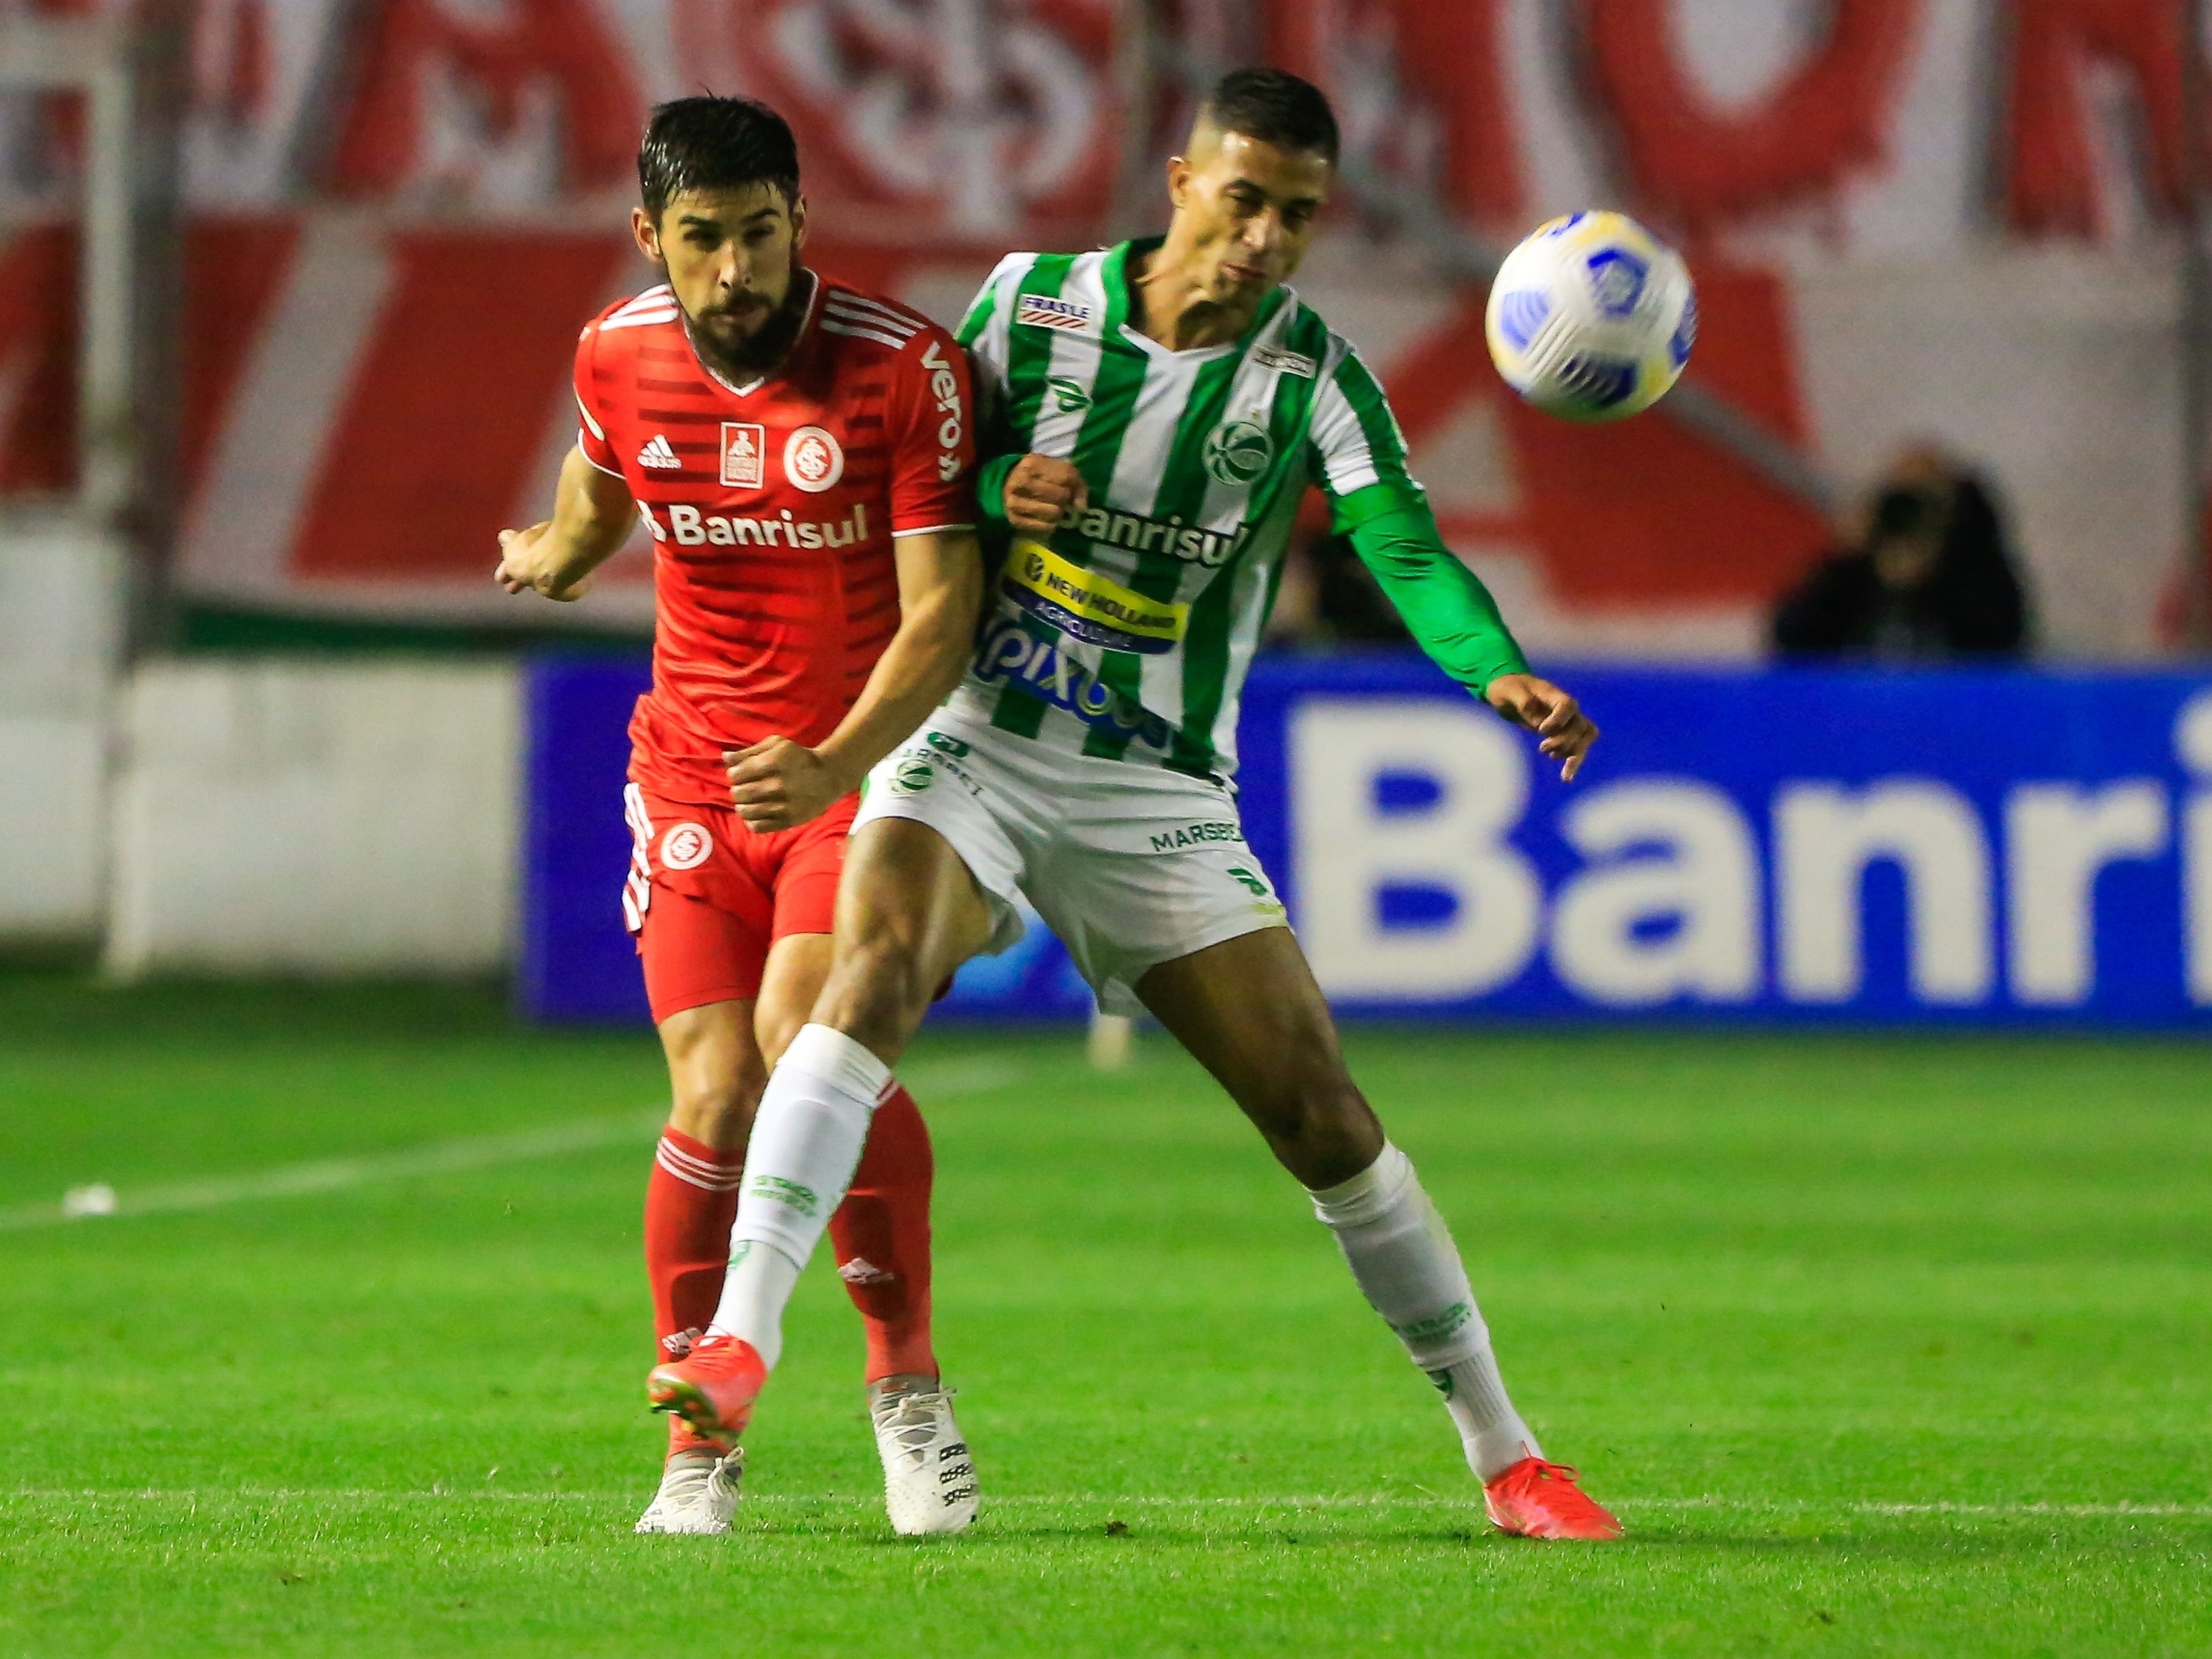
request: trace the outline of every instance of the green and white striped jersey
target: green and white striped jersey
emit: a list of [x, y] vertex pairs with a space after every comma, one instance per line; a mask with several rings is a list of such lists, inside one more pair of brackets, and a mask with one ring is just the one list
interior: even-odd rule
[[[959, 333], [975, 360], [979, 398], [988, 411], [987, 455], [1036, 453], [1073, 460], [1088, 482], [1089, 510], [1066, 521], [1046, 545], [1018, 538], [1006, 553], [974, 663], [952, 705], [969, 718], [1082, 751], [1225, 777], [1233, 771], [1240, 692], [1272, 605], [1299, 501], [1310, 483], [1340, 502], [1364, 490], [1362, 518], [1409, 504], [1426, 512], [1382, 391], [1353, 350], [1287, 288], [1272, 293], [1243, 339], [1218, 348], [1172, 352], [1129, 326], [1126, 263], [1157, 240], [1074, 255], [1018, 253], [1002, 260], [973, 303]], [[992, 506], [1004, 463], [982, 491]]]

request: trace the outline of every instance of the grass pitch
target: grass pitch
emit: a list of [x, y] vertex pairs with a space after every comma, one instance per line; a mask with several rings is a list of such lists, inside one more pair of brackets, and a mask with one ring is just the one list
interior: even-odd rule
[[[907, 1067], [939, 1146], [939, 1343], [986, 1487], [984, 1521], [967, 1537], [913, 1543], [889, 1534], [859, 1395], [859, 1324], [823, 1263], [809, 1271], [756, 1432], [740, 1529], [723, 1540], [632, 1537], [658, 1459], [639, 1384], [651, 1355], [636, 1217], [661, 1074], [649, 1037], [517, 1033], [482, 992], [92, 990], [19, 975], [0, 998], [0, 1654], [638, 1654], [669, 1646], [749, 1654], [2183, 1654], [2212, 1648], [2212, 1050], [2181, 1045], [1781, 1037], [1355, 1034], [1354, 1067], [1456, 1228], [1517, 1399], [1547, 1441], [1630, 1526], [1621, 1546], [1540, 1546], [1490, 1536], [1442, 1409], [1358, 1297], [1295, 1189], [1198, 1071], [1158, 1037], [1121, 1075], [1087, 1073], [1074, 1036], [932, 1036]], [[119, 1213], [62, 1223], [49, 1215], [64, 1189], [110, 1182]]]

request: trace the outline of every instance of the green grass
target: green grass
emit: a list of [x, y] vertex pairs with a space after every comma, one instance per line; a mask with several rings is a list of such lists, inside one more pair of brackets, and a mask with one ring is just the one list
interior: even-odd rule
[[[1450, 1036], [1372, 1031], [1351, 1039], [1355, 1068], [1455, 1224], [1523, 1409], [1632, 1528], [1618, 1547], [1539, 1546], [1490, 1536], [1443, 1413], [1358, 1296], [1297, 1194], [1202, 1077], [1157, 1037], [1119, 1077], [1086, 1073], [1073, 1036], [932, 1036], [909, 1066], [939, 1146], [939, 1340], [986, 1487], [985, 1520], [962, 1539], [899, 1541], [884, 1522], [859, 1395], [859, 1325], [822, 1263], [800, 1288], [786, 1360], [757, 1420], [739, 1530], [716, 1540], [632, 1537], [658, 1460], [638, 1385], [652, 1356], [636, 1238], [647, 1136], [551, 1157], [188, 1212], [0, 1230], [0, 1654], [2180, 1654], [2212, 1649], [2212, 1051], [2146, 1043], [1617, 1035]], [[649, 1038], [514, 1032], [488, 990], [88, 990], [51, 975], [0, 979], [0, 1218], [100, 1180], [121, 1192], [588, 1120], [632, 1121], [665, 1091]]]

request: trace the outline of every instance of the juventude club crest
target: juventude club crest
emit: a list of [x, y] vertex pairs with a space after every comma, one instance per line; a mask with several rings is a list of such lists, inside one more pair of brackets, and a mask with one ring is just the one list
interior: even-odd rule
[[1224, 421], [1210, 433], [1204, 443], [1203, 465], [1207, 474], [1223, 485], [1249, 486], [1264, 473], [1273, 459], [1273, 444], [1267, 429], [1249, 417]]

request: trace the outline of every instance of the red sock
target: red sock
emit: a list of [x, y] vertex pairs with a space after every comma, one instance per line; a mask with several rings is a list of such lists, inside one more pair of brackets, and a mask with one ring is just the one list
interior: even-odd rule
[[647, 1188], [644, 1220], [645, 1254], [653, 1299], [658, 1360], [683, 1357], [690, 1344], [683, 1339], [705, 1330], [718, 1304], [727, 1266], [744, 1158], [742, 1150], [721, 1152], [671, 1127], [659, 1142]]
[[[644, 1218], [646, 1262], [653, 1304], [657, 1362], [682, 1357], [711, 1320], [721, 1294], [743, 1169], [743, 1150], [724, 1153], [670, 1127], [664, 1132], [649, 1178]], [[670, 1414], [670, 1454], [714, 1444], [692, 1432], [680, 1416]]]
[[847, 1197], [829, 1222], [838, 1270], [866, 1323], [868, 1382], [898, 1374], [937, 1375], [930, 1329], [930, 1206], [934, 1161], [926, 1126], [912, 1097], [902, 1086], [897, 1086], [875, 1111], [866, 1146]]

